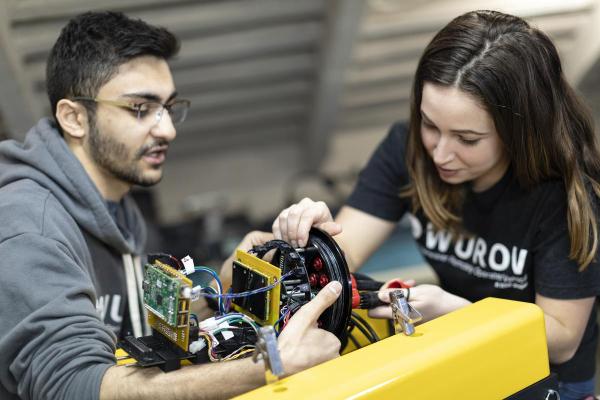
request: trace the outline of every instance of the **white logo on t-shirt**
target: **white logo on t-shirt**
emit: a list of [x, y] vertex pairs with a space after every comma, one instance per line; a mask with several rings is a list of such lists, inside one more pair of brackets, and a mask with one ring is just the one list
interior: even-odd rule
[[[511, 286], [522, 289], [528, 285], [523, 275], [528, 253], [528, 249], [523, 249], [516, 246], [509, 246], [498, 242], [490, 245], [485, 239], [476, 236], [470, 237], [460, 236], [453, 242], [451, 233], [445, 230], [435, 230], [432, 223], [428, 222], [425, 231], [419, 219], [410, 214], [409, 218], [413, 237], [417, 240], [422, 239], [424, 232], [425, 235], [421, 249], [425, 256], [450, 265], [472, 275], [497, 281], [497, 287]], [[514, 277], [518, 277], [519, 283], [501, 273], [511, 272]]]

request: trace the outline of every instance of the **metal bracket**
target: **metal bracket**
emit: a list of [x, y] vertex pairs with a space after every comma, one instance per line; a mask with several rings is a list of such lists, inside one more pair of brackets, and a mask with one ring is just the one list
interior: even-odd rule
[[396, 334], [403, 332], [407, 336], [413, 335], [415, 331], [414, 324], [422, 319], [422, 315], [409, 304], [402, 290], [395, 290], [390, 293], [390, 304], [392, 309], [395, 331]]
[[267, 384], [275, 382], [279, 380], [285, 374], [279, 351], [277, 345], [277, 341], [275, 331], [272, 326], [268, 325], [260, 328], [258, 332], [258, 338], [252, 358], [255, 363], [262, 359], [265, 367], [265, 377]]

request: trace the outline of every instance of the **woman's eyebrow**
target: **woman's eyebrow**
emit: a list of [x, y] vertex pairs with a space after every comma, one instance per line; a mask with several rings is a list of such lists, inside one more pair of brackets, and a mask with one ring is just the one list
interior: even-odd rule
[[[474, 131], [476, 130], [468, 129], [452, 129], [451, 132], [456, 133], [462, 134], [466, 134], [487, 135], [488, 133], [489, 132]], [[436, 125], [427, 115], [423, 110], [421, 110], [421, 114], [424, 120], [428, 123], [434, 125]]]

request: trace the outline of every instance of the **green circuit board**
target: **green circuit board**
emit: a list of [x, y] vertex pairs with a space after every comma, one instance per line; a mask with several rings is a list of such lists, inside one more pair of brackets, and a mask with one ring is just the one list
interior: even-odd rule
[[144, 299], [144, 306], [151, 311], [168, 324], [172, 326], [177, 326], [182, 321], [178, 321], [178, 316], [180, 296], [183, 286], [187, 286], [180, 277], [170, 275], [158, 266], [146, 263], [143, 283]]

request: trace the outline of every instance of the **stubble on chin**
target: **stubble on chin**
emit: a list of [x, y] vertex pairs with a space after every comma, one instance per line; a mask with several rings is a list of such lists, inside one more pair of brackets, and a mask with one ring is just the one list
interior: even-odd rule
[[[88, 151], [93, 161], [102, 169], [116, 178], [131, 185], [136, 185], [147, 187], [157, 184], [162, 178], [162, 164], [158, 165], [145, 165], [143, 158], [151, 147], [156, 147], [158, 142], [143, 146], [134, 152], [128, 150], [127, 146], [116, 139], [100, 133], [95, 125], [91, 127], [88, 144]], [[156, 171], [149, 176], [143, 172], [146, 168]]]

